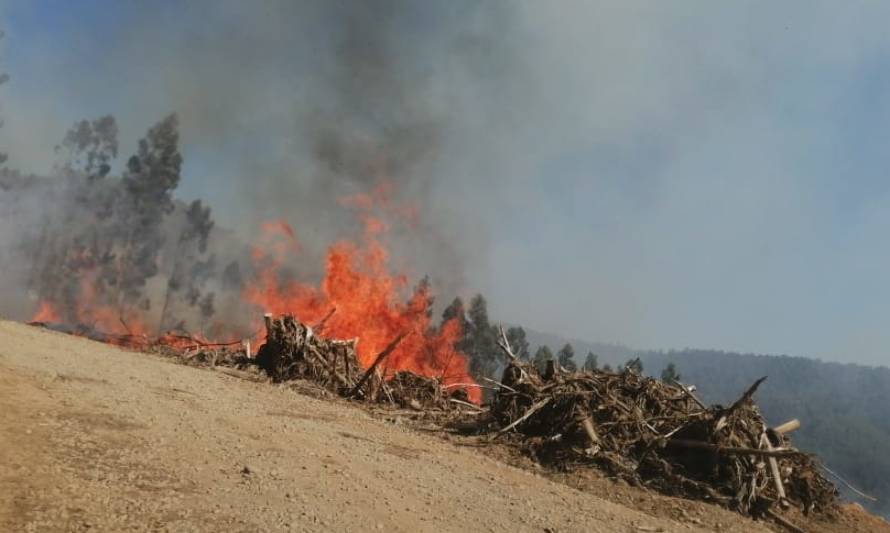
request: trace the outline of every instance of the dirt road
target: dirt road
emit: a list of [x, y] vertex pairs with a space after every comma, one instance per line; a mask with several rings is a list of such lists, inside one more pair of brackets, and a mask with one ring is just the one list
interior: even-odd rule
[[[571, 532], [707, 531], [719, 526], [690, 524], [656, 518], [490, 459], [473, 450], [377, 420], [360, 409], [299, 395], [288, 389], [240, 380], [218, 372], [181, 366], [152, 356], [122, 351], [106, 345], [9, 322], [0, 322], [0, 531], [245, 531], [499, 531]], [[766, 531], [757, 524], [739, 517], [719, 524], [722, 531]]]

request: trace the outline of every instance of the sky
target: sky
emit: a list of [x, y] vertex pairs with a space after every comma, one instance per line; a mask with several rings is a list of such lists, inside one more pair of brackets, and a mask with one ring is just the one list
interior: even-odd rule
[[[383, 72], [362, 73], [348, 90], [319, 80], [342, 77], [332, 36], [342, 34], [353, 2], [156, 2], [0, 0], [0, 68], [12, 77], [0, 90], [0, 149], [10, 153], [9, 167], [47, 174], [54, 161], [53, 148], [73, 121], [112, 113], [120, 123], [122, 152], [128, 153], [148, 127], [173, 110], [180, 114], [186, 163], [179, 197], [206, 199], [221, 224], [246, 233], [269, 211], [297, 218], [297, 231], [311, 231], [295, 212], [303, 208], [304, 183], [318, 179], [321, 166], [308, 141], [324, 122], [338, 120], [338, 109], [356, 106], [376, 141], [375, 121], [398, 126], [416, 138], [417, 124], [433, 124], [430, 156], [406, 173], [405, 187], [423, 197], [424, 214], [438, 233], [428, 249], [415, 247], [419, 270], [446, 280], [444, 294], [484, 292], [494, 318], [568, 336], [645, 348], [693, 347], [809, 356], [838, 361], [890, 365], [890, 181], [886, 176], [890, 161], [890, 2], [534, 1], [372, 2], [359, 9], [358, 47], [381, 31], [387, 44]], [[362, 83], [379, 75], [387, 82], [363, 91]]]

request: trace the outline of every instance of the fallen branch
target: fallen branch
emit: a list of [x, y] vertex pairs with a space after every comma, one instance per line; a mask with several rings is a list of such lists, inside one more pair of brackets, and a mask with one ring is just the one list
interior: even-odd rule
[[699, 441], [680, 439], [671, 439], [666, 442], [667, 446], [679, 447], [693, 449], [700, 449], [712, 451], [719, 454], [734, 455], [746, 455], [768, 457], [788, 457], [806, 455], [802, 452], [795, 450], [780, 448], [769, 450], [765, 450], [754, 448], [727, 446], [722, 446]]
[[379, 353], [372, 364], [359, 381], [349, 393], [348, 396], [354, 396], [360, 389], [383, 360], [392, 353], [401, 342], [409, 333], [407, 332], [403, 332], [396, 337], [383, 351]]
[[765, 514], [774, 520], [779, 524], [791, 531], [795, 533], [806, 533], [806, 531], [802, 529], [770, 509], [767, 509]]
[[707, 406], [696, 396], [683, 384], [676, 380], [671, 380], [672, 384], [680, 388], [684, 395], [692, 400], [703, 410], [707, 410]]
[[751, 399], [758, 388], [768, 377], [764, 376], [755, 381], [736, 402], [734, 402], [726, 412], [728, 414], [733, 412], [740, 408], [744, 404], [751, 400]]
[[490, 440], [492, 440], [512, 429], [533, 415], [537, 411], [547, 405], [550, 401], [552, 397], [547, 397], [532, 405], [525, 414], [507, 426], [495, 433]]
[[511, 361], [516, 361], [518, 358], [513, 352], [511, 348], [505, 332], [502, 326], [498, 326], [500, 338], [497, 342], [498, 345]]
[[336, 313], [337, 309], [336, 307], [333, 307], [323, 318], [311, 328], [316, 331], [321, 331], [324, 327], [329, 319]]
[[453, 398], [449, 398], [449, 402], [466, 407], [472, 408], [478, 412], [483, 412], [486, 410], [474, 404], [473, 403], [467, 402]]

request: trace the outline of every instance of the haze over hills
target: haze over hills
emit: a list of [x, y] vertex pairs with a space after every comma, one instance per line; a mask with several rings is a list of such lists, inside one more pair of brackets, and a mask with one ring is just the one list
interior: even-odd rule
[[713, 350], [691, 349], [660, 351], [638, 351], [626, 346], [572, 339], [525, 328], [533, 352], [540, 345], [548, 345], [554, 352], [567, 342], [574, 346], [577, 364], [582, 365], [589, 350], [598, 355], [600, 365], [608, 364], [615, 368], [633, 357], [641, 357], [645, 374], [658, 377], [669, 362], [675, 365], [684, 383], [695, 384], [700, 398], [709, 403], [729, 404], [754, 381], [763, 376], [769, 377], [755, 395], [767, 421], [775, 425], [796, 417], [802, 421], [802, 426], [794, 435], [795, 446], [817, 454], [825, 464], [859, 489], [877, 498], [877, 503], [856, 497], [839, 483], [845, 496], [886, 517], [890, 517], [890, 459], [885, 452], [890, 435], [890, 368], [828, 362], [803, 357], [749, 354]]

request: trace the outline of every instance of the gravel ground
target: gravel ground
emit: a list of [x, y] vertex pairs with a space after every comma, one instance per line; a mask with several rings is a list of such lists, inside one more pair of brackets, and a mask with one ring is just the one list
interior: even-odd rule
[[306, 397], [285, 388], [241, 380], [221, 373], [177, 365], [159, 358], [9, 322], [0, 322], [0, 531], [174, 531], [178, 532], [333, 531], [529, 531], [542, 532], [767, 531], [761, 525], [718, 509], [695, 525], [649, 515], [505, 464], [468, 448], [375, 419], [358, 407]]

